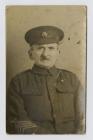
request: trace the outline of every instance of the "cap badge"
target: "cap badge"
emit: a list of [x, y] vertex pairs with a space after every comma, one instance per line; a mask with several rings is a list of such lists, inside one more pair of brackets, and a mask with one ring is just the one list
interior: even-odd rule
[[64, 79], [61, 79], [62, 84], [64, 81]]
[[48, 35], [47, 32], [42, 32], [42, 38], [46, 39]]

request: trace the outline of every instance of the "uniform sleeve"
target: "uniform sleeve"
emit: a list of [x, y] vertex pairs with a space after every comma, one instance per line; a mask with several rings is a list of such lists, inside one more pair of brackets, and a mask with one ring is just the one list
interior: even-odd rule
[[25, 134], [40, 133], [48, 133], [47, 130], [46, 130], [43, 128], [39, 126], [34, 122], [30, 120], [24, 107], [24, 102], [22, 96], [21, 97], [19, 90], [20, 92], [20, 87], [19, 89], [20, 85], [19, 87], [20, 83], [19, 84], [18, 80], [14, 80], [16, 79], [12, 80], [9, 86], [6, 98], [6, 129], [7, 133], [12, 134]]
[[76, 129], [76, 133], [80, 134], [85, 133], [85, 92], [79, 80], [77, 79], [76, 78], [77, 83], [76, 81], [77, 85], [76, 83], [77, 87], [76, 85], [75, 98], [75, 117], [76, 123], [75, 121]]

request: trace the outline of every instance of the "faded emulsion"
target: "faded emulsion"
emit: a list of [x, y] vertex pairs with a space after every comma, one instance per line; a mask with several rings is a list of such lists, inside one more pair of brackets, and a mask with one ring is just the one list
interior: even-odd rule
[[[86, 54], [86, 27], [85, 29], [86, 21], [86, 10], [85, 6], [29, 6], [31, 7], [26, 6], [22, 7], [23, 6], [8, 6], [7, 9], [7, 58], [7, 81], [6, 106], [6, 132], [9, 134], [84, 134], [86, 131], [86, 107], [85, 109], [86, 101], [85, 103], [86, 97], [86, 84], [85, 86], [86, 80], [85, 71], [86, 62], [85, 58]], [[45, 22], [42, 22], [44, 14], [40, 20], [37, 25], [37, 20], [39, 15], [43, 11], [46, 17], [47, 13], [51, 18], [51, 20], [47, 22], [48, 16]], [[17, 46], [18, 41], [18, 37], [22, 39], [24, 47], [18, 49]], [[59, 14], [61, 12], [63, 12], [63, 18], [61, 22], [60, 16], [52, 19], [52, 16]], [[20, 19], [19, 22], [22, 26], [18, 25], [18, 22], [14, 23], [13, 18], [16, 19], [16, 18]], [[14, 35], [14, 33], [18, 28], [14, 29], [17, 25], [20, 30], [19, 36], [18, 35], [17, 31]], [[65, 22], [70, 19], [65, 17], [65, 12], [68, 18], [70, 17], [74, 20], [69, 22]], [[26, 21], [29, 17], [32, 22], [32, 26]], [[27, 15], [26, 19], [25, 21], [24, 12], [25, 10]], [[82, 34], [79, 34], [78, 30], [81, 30], [82, 27]], [[20, 12], [17, 18], [16, 16], [16, 12]], [[24, 25], [24, 35], [22, 31], [22, 27]], [[25, 54], [29, 56], [28, 58], [25, 58]], [[11, 36], [15, 37], [11, 41]], [[17, 43], [13, 44], [14, 39]], [[57, 20], [58, 18], [58, 23], [54, 24]], [[15, 63], [12, 66], [12, 62], [17, 62]], [[21, 50], [24, 50], [23, 55], [22, 53]], [[39, 13], [36, 16], [36, 11]], [[58, 68], [57, 62], [60, 66]], [[30, 15], [32, 10], [32, 16]], [[76, 17], [80, 17], [77, 20]], [[63, 22], [63, 28], [61, 25]], [[22, 55], [17, 57], [16, 55]], [[64, 50], [65, 46], [67, 49]], [[28, 50], [26, 49], [28, 45]], [[15, 52], [15, 47], [17, 49]], [[29, 67], [27, 66], [29, 62]], [[27, 13], [30, 13], [29, 16]]]

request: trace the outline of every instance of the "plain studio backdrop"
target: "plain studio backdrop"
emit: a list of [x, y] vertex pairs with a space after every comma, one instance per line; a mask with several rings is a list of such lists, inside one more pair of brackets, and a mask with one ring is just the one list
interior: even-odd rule
[[75, 73], [79, 78], [82, 84], [85, 85], [86, 64], [86, 7], [82, 6], [7, 6], [6, 9], [6, 39], [7, 59], [6, 57], [7, 63], [7, 83], [9, 84], [10, 81], [12, 77], [13, 77], [18, 73], [24, 71], [24, 70], [32, 68], [32, 62], [29, 58], [28, 54], [29, 46], [25, 41], [24, 36], [27, 30], [37, 26], [48, 25], [56, 26], [64, 30], [64, 34], [65, 36], [62, 42], [61, 47], [61, 52], [56, 64], [57, 67], [64, 69], [66, 69]]

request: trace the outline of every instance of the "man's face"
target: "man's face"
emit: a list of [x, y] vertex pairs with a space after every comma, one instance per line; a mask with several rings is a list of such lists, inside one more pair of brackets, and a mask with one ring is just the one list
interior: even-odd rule
[[38, 65], [42, 67], [48, 68], [52, 67], [55, 63], [57, 59], [59, 52], [59, 47], [57, 43], [53, 43], [49, 44], [37, 45], [32, 45], [31, 48], [30, 52], [31, 50], [31, 56], [33, 60], [34, 60], [36, 65]]

